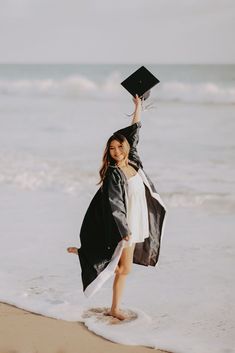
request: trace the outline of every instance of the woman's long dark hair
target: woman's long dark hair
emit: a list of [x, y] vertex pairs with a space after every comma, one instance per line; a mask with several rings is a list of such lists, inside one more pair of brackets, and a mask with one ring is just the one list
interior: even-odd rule
[[123, 151], [125, 155], [125, 162], [126, 160], [127, 162], [130, 149], [130, 146], [127, 139], [121, 134], [119, 133], [114, 133], [108, 140], [104, 151], [102, 161], [102, 165], [99, 171], [100, 179], [98, 183], [96, 185], [103, 183], [107, 170], [110, 164], [115, 164], [115, 160], [111, 157], [110, 152], [110, 145], [113, 140], [115, 140], [119, 142], [123, 147]]

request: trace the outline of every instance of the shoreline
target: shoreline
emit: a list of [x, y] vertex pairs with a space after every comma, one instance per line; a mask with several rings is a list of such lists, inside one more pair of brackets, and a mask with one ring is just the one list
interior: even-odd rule
[[0, 302], [0, 334], [1, 332], [0, 349], [0, 353], [89, 353], [121, 353], [170, 353], [165, 351], [142, 346], [133, 346], [118, 344], [108, 340], [89, 331], [85, 325], [81, 322], [72, 322], [51, 318], [22, 309], [12, 305]]

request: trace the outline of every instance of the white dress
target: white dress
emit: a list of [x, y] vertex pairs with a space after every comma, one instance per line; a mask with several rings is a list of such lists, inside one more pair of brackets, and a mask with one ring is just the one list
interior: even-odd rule
[[134, 176], [128, 179], [127, 212], [127, 220], [129, 228], [131, 232], [130, 240], [126, 241], [124, 239], [124, 247], [130, 246], [134, 243], [143, 242], [145, 238], [149, 237], [149, 229], [148, 212], [146, 199], [145, 192], [145, 187], [142, 179], [138, 172]]

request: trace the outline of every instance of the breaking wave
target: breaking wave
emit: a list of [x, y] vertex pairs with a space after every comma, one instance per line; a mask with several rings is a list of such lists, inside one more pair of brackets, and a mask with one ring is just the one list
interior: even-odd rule
[[[29, 79], [7, 80], [0, 80], [0, 95], [17, 96], [28, 96], [54, 98], [52, 97], [62, 97], [65, 99], [86, 99], [90, 100], [117, 99], [122, 97], [124, 93], [120, 84], [121, 80], [121, 76], [118, 72], [114, 72], [106, 79], [98, 83], [85, 76], [79, 75], [69, 76], [63, 79]], [[163, 102], [177, 102], [203, 104], [235, 104], [235, 86], [227, 86], [213, 82], [191, 83], [176, 81], [163, 82], [151, 93], [153, 98]]]

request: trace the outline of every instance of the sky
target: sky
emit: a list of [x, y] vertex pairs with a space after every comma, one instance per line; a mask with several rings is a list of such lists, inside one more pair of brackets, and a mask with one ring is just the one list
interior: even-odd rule
[[0, 63], [142, 63], [235, 63], [235, 47], [234, 43], [235, 23], [235, 0], [114, 0], [0, 0]]

